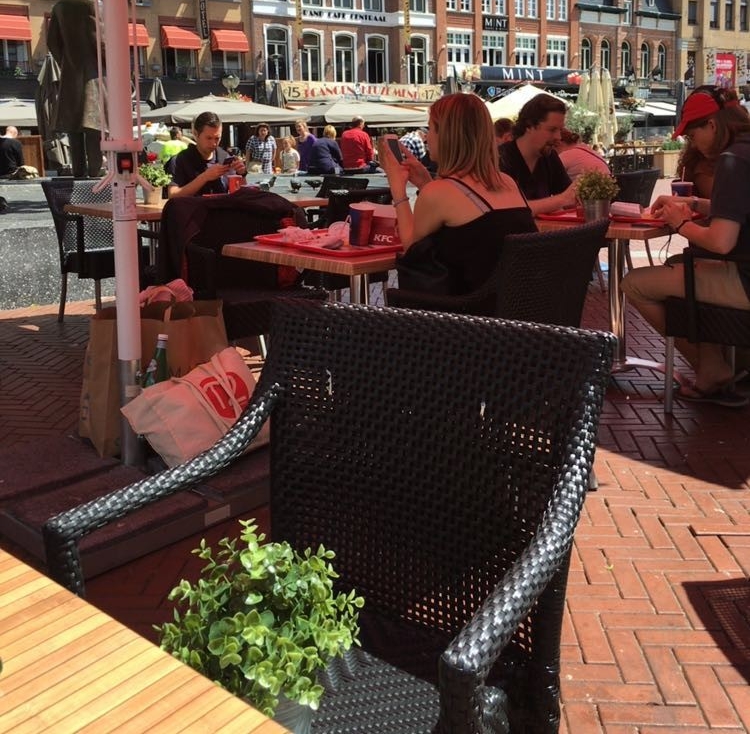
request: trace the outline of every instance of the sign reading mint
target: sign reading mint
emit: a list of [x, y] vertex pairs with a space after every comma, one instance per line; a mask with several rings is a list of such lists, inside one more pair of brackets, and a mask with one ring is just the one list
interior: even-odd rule
[[482, 27], [483, 31], [506, 32], [508, 31], [508, 18], [505, 16], [483, 16], [482, 19], [483, 26]]
[[509, 66], [481, 66], [481, 81], [487, 81], [517, 83], [525, 81], [568, 86], [579, 83], [580, 77], [580, 72], [568, 69]]

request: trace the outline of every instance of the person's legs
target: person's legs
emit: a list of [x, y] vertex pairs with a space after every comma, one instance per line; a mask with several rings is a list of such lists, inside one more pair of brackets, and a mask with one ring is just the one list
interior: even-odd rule
[[100, 133], [98, 130], [86, 129], [84, 131], [86, 155], [86, 168], [88, 177], [100, 177], [102, 166], [102, 155], [100, 139]]
[[75, 178], [83, 178], [87, 176], [86, 153], [84, 141], [84, 132], [68, 132], [68, 136], [70, 151], [72, 174]]
[[[682, 264], [635, 268], [627, 274], [622, 283], [623, 292], [646, 320], [663, 336], [665, 329], [665, 316], [664, 301], [668, 296], [684, 297], [684, 272]], [[696, 297], [700, 301], [728, 307], [750, 309], [750, 305], [734, 263], [717, 261], [699, 261], [695, 267]], [[730, 365], [726, 362], [721, 346], [713, 344], [692, 344], [683, 339], [676, 339], [676, 346], [693, 368], [696, 374], [695, 387], [704, 392], [710, 392], [731, 380], [733, 376]]]

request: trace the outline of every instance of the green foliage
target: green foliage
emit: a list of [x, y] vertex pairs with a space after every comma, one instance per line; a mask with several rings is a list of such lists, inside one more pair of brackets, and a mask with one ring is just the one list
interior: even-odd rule
[[580, 175], [576, 181], [576, 190], [578, 199], [582, 201], [607, 200], [613, 200], [619, 191], [619, 187], [615, 178], [608, 174], [600, 171], [592, 170], [587, 171]]
[[569, 130], [578, 134], [583, 142], [590, 143], [594, 133], [597, 121], [597, 115], [577, 105], [573, 105], [568, 110], [566, 114], [565, 126]]
[[632, 115], [627, 115], [623, 116], [617, 116], [617, 134], [621, 136], [625, 136], [632, 131], [634, 123], [634, 119]]
[[171, 176], [165, 170], [163, 164], [156, 162], [149, 162], [140, 165], [138, 171], [140, 175], [154, 187], [162, 187], [168, 185], [171, 181]]
[[666, 138], [661, 145], [661, 150], [668, 151], [682, 150], [684, 143], [678, 140], [673, 140], [670, 138]]
[[334, 593], [332, 581], [338, 577], [330, 562], [336, 555], [322, 546], [314, 553], [308, 548], [300, 555], [287, 543], [264, 542], [265, 537], [251, 521], [241, 521], [240, 548], [237, 538], [220, 540], [216, 555], [203, 541], [193, 552], [207, 562], [196, 584], [183, 580], [170, 592], [169, 599], [175, 601], [174, 620], [159, 627], [161, 647], [232, 693], [247, 700], [268, 716], [274, 715], [280, 693], [316, 710], [324, 690], [316, 681], [317, 672], [326, 667], [330, 658], [340, 655], [358, 642], [358, 611], [365, 603], [353, 590], [348, 593]]

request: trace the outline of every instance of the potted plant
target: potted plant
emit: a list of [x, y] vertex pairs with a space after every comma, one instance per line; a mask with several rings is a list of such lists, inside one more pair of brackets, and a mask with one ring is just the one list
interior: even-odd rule
[[156, 153], [149, 152], [147, 155], [147, 162], [140, 165], [137, 171], [141, 177], [154, 187], [154, 191], [148, 191], [144, 188], [144, 201], [148, 204], [157, 204], [162, 197], [162, 189], [171, 182], [171, 177], [166, 171], [162, 163], [158, 161], [158, 157]]
[[624, 143], [632, 130], [634, 125], [633, 115], [623, 115], [617, 117], [617, 129], [614, 137], [616, 143]]
[[[160, 645], [180, 660], [262, 711], [297, 732], [304, 731], [324, 692], [316, 677], [333, 657], [341, 655], [358, 641], [358, 611], [365, 603], [354, 591], [335, 593], [332, 582], [337, 576], [331, 564], [335, 553], [322, 547], [298, 553], [286, 542], [267, 542], [252, 520], [240, 521], [242, 529], [239, 539], [221, 539], [216, 555], [204, 541], [192, 552], [207, 562], [197, 583], [184, 580], [170, 592], [169, 599], [175, 601], [174, 620], [156, 628], [160, 634]], [[280, 697], [286, 709], [293, 709], [291, 720], [279, 707]]]
[[678, 140], [674, 140], [667, 138], [662, 142], [659, 150], [655, 151], [654, 156], [654, 166], [660, 168], [662, 172], [662, 177], [671, 178], [675, 177], [678, 168], [680, 155], [684, 144]]
[[577, 105], [573, 105], [568, 110], [566, 114], [565, 127], [571, 131], [577, 133], [584, 143], [590, 143], [593, 137], [596, 125], [598, 119], [596, 114]]
[[580, 175], [576, 181], [576, 189], [577, 197], [582, 203], [584, 211], [584, 217], [587, 222], [602, 218], [606, 218], [609, 214], [610, 204], [619, 191], [619, 187], [615, 178], [609, 174], [596, 170], [590, 170]]

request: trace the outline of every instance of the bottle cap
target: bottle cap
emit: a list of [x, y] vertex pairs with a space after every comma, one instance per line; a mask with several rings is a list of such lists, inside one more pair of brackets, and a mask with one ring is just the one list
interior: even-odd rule
[[168, 334], [164, 334], [160, 333], [157, 338], [158, 338], [158, 340], [168, 341]]

